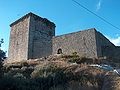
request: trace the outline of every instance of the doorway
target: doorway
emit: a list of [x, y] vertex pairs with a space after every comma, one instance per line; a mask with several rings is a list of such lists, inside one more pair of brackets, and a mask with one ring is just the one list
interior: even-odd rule
[[57, 54], [62, 54], [62, 49], [58, 49]]

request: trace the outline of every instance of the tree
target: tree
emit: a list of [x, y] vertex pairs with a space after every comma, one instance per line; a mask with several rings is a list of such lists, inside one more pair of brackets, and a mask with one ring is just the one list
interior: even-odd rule
[[0, 41], [0, 61], [4, 60], [6, 57], [6, 53], [1, 49], [1, 45], [5, 42], [4, 41], [2, 38]]
[[3, 75], [3, 71], [2, 66], [3, 68], [3, 62], [2, 62], [6, 57], [6, 53], [1, 49], [1, 45], [5, 42], [4, 41], [2, 38], [0, 41], [0, 79]]

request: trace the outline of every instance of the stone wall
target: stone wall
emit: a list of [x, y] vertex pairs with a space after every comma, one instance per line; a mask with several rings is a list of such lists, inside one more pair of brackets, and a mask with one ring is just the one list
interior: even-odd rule
[[27, 57], [28, 51], [28, 43], [29, 29], [29, 19], [31, 18], [27, 17], [24, 19], [23, 19], [15, 24], [11, 26], [10, 39], [9, 46], [8, 59], [11, 60], [16, 60], [17, 61], [22, 60], [26, 59], [25, 60], [29, 57]]
[[117, 60], [118, 58], [120, 62], [120, 46], [116, 46], [114, 52], [114, 56]]
[[79, 56], [84, 56], [92, 58], [102, 57], [105, 56], [109, 56], [107, 57], [113, 56], [120, 59], [120, 55], [119, 57], [120, 51], [120, 47], [117, 47], [113, 44], [103, 35], [99, 32], [98, 32], [94, 29], [95, 28], [86, 30], [68, 34], [57, 36], [55, 36], [55, 24], [44, 18], [42, 18], [32, 13], [28, 13], [28, 14], [24, 16], [10, 25], [11, 27], [10, 39], [9, 48], [8, 59], [11, 60], [18, 60], [16, 61], [23, 60], [39, 58], [53, 54], [57, 54], [59, 50], [64, 54], [71, 54], [75, 52], [77, 52]]
[[11, 24], [10, 27], [11, 25], [10, 41], [9, 48], [9, 52], [8, 59], [11, 60], [18, 60], [16, 61], [22, 60], [26, 60], [34, 58], [40, 58], [46, 56], [48, 56], [52, 54], [52, 37], [55, 36], [55, 24], [51, 22], [45, 18], [42, 18], [32, 13], [29, 13], [27, 14]]
[[29, 30], [30, 28], [29, 39], [29, 44], [28, 55], [29, 59], [34, 58], [40, 58], [46, 56], [48, 56], [52, 54], [52, 37], [55, 36], [55, 25], [51, 22], [46, 19], [44, 19], [34, 15], [35, 16], [31, 16], [30, 21], [30, 26]]
[[[97, 51], [97, 55], [98, 57], [102, 57], [105, 56], [104, 53], [105, 52], [104, 49], [106, 47], [111, 47], [111, 49], [115, 47], [115, 45], [108, 40], [104, 35], [99, 32], [96, 32], [96, 39]], [[106, 52], [111, 55], [108, 51]]]
[[96, 43], [95, 34], [96, 30], [94, 29], [87, 29], [89, 30], [81, 31], [77, 32], [63, 35], [59, 36], [53, 37], [53, 54], [57, 54], [58, 50], [58, 49], [62, 49], [62, 53], [65, 54], [72, 54], [73, 52], [77, 52], [80, 56], [93, 57], [97, 57], [96, 47]]
[[102, 48], [103, 50], [101, 51], [105, 51], [103, 53], [103, 55], [109, 58], [114, 60], [115, 61], [119, 62], [120, 58], [120, 47], [118, 46], [110, 47], [112, 46], [107, 46]]

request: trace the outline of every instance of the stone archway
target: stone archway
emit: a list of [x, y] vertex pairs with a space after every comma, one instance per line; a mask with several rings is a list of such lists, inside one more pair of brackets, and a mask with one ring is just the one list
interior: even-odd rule
[[57, 54], [62, 54], [62, 49], [60, 47], [57, 51]]

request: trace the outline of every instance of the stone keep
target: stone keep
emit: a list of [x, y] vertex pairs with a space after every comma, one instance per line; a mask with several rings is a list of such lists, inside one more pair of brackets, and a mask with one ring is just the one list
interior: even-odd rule
[[24, 16], [18, 20], [14, 22], [10, 25], [11, 29], [10, 36], [9, 51], [8, 58], [10, 60], [18, 60], [16, 61], [22, 60], [26, 60], [31, 59], [38, 58], [50, 55], [52, 54], [52, 40], [51, 40], [54, 35], [55, 37], [55, 24], [51, 22], [45, 18], [42, 18], [32, 13], [28, 13], [28, 14]]
[[44, 18], [42, 18], [32, 13], [28, 13], [28, 14], [24, 16], [18, 20], [14, 22], [9, 26], [11, 26], [10, 39], [9, 48], [8, 59], [13, 61], [15, 60], [17, 61], [22, 60], [35, 59], [48, 56], [51, 55], [62, 53], [65, 54], [70, 55], [76, 51], [79, 56], [83, 56], [91, 58], [107, 57], [111, 57], [120, 60], [120, 47], [118, 46], [116, 46], [107, 39], [104, 35], [99, 32], [94, 28], [86, 30], [75, 32], [58, 36], [55, 36], [55, 24]]

